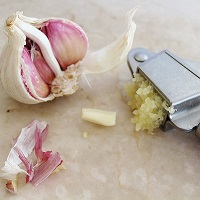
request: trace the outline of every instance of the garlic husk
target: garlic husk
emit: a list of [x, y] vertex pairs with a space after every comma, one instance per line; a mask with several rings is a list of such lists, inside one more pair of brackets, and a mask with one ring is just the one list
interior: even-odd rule
[[127, 56], [129, 51], [131, 50], [133, 42], [135, 30], [136, 30], [136, 25], [133, 20], [134, 15], [138, 8], [139, 7], [136, 7], [132, 9], [127, 13], [127, 30], [116, 40], [112, 43], [105, 47], [99, 50], [87, 54], [83, 60], [81, 68], [83, 74], [98, 74], [106, 72], [111, 70], [117, 66], [122, 63]]
[[[22, 79], [21, 70], [22, 53], [25, 43], [26, 45], [26, 37], [22, 31], [17, 27], [13, 24], [12, 27], [6, 27], [7, 29], [8, 42], [4, 48], [2, 52], [0, 60], [1, 66], [1, 81], [4, 88], [9, 95], [18, 101], [22, 102], [23, 103], [34, 104], [45, 101], [52, 100], [54, 97], [50, 95], [46, 98], [41, 98], [35, 94], [38, 98], [35, 98], [28, 93]], [[29, 87], [34, 92], [34, 88], [31, 82], [31, 78], [29, 76], [26, 82], [30, 82]]]
[[[18, 175], [18, 173], [22, 173], [26, 175], [26, 182], [31, 182], [34, 186], [39, 184], [46, 179], [62, 164], [63, 160], [58, 152], [53, 153], [52, 151], [43, 151], [42, 144], [47, 135], [48, 131], [48, 126], [46, 122], [39, 122], [38, 120], [34, 120], [34, 121], [24, 128], [22, 130], [20, 134], [12, 145], [12, 147], [3, 168], [2, 167], [0, 177], [7, 179], [6, 189], [12, 193], [16, 193], [16, 187], [15, 187]], [[33, 150], [37, 159], [34, 159], [33, 154]], [[26, 169], [22, 169], [22, 163]]]
[[45, 122], [39, 122], [38, 120], [34, 120], [34, 121], [24, 128], [22, 130], [20, 134], [15, 143], [11, 149], [4, 166], [1, 170], [1, 172], [0, 176], [8, 180], [15, 180], [18, 173], [26, 173], [26, 171], [19, 166], [22, 162], [17, 153], [15, 149], [20, 149], [23, 153], [24, 156], [27, 157], [31, 154], [34, 148], [35, 144], [35, 132], [38, 131], [42, 133], [43, 133], [43, 138], [45, 138], [46, 134], [44, 131], [47, 127], [47, 123]]

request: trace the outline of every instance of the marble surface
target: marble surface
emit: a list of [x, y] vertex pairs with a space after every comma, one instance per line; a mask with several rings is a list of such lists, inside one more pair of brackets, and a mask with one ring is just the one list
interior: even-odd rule
[[[199, 199], [200, 193], [200, 141], [191, 133], [184, 133], [174, 130], [167, 132], [156, 130], [154, 136], [143, 133], [133, 133], [133, 126], [130, 121], [131, 112], [126, 103], [123, 93], [123, 85], [132, 78], [125, 62], [117, 68], [100, 76], [88, 76], [92, 89], [82, 79], [79, 91], [72, 96], [59, 98], [51, 102], [35, 105], [27, 105], [19, 103], [7, 96], [0, 84], [0, 137], [0, 167], [3, 165], [10, 149], [10, 142], [12, 138], [17, 136], [22, 128], [34, 119], [44, 120], [50, 125], [49, 134], [44, 144], [46, 149], [60, 152], [65, 164], [66, 169], [57, 174], [50, 177], [39, 186], [34, 187], [30, 184], [25, 185], [23, 181], [20, 182], [18, 194], [13, 196], [5, 191], [4, 180], [0, 179], [0, 199], [13, 200], [37, 200], [52, 200], [56, 199], [63, 200], [127, 200], [186, 199]], [[59, 0], [55, 1], [43, 0], [34, 0], [30, 1], [20, 0], [0, 0], [0, 25], [3, 26], [4, 21], [9, 15], [18, 10], [23, 11], [25, 15], [36, 17], [43, 17], [56, 16], [70, 19], [81, 25], [88, 35], [91, 50], [101, 48], [115, 39], [122, 33], [125, 27], [125, 14], [131, 8], [139, 4], [140, 8], [135, 16], [137, 28], [133, 47], [143, 47], [155, 52], [168, 49], [179, 56], [199, 61], [200, 22], [199, 14], [200, 0], [148, 0], [111, 0], [107, 1], [101, 0]], [[83, 107], [95, 108], [117, 111], [117, 122], [115, 127], [104, 127], [92, 124], [81, 119], [81, 111]], [[1, 28], [0, 35], [0, 49], [7, 40]], [[83, 138], [82, 133], [88, 131], [88, 138]]]

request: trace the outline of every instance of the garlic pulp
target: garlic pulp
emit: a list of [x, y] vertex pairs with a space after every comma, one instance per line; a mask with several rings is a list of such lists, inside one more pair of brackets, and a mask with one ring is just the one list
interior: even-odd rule
[[57, 18], [49, 18], [41, 19], [26, 17], [20, 11], [8, 18], [5, 25], [5, 29], [8, 37], [8, 41], [3, 50], [0, 59], [1, 66], [0, 67], [1, 82], [6, 92], [15, 99], [23, 103], [34, 104], [48, 101], [60, 96], [66, 95], [70, 95], [77, 91], [79, 86], [78, 79], [81, 74], [99, 74], [111, 70], [122, 62], [126, 57], [132, 46], [136, 26], [133, 21], [133, 17], [137, 9], [137, 7], [129, 11], [127, 15], [127, 30], [115, 41], [109, 45], [97, 51], [91, 53], [87, 53], [88, 47], [88, 40], [86, 35], [82, 28], [73, 22], [65, 19]]

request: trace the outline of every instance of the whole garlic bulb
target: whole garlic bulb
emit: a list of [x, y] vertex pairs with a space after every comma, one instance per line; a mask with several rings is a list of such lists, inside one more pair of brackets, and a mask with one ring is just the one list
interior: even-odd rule
[[[33, 104], [46, 101], [51, 100], [56, 96], [68, 95], [74, 93], [78, 87], [78, 82], [77, 63], [85, 56], [88, 46], [88, 41], [85, 32], [76, 24], [68, 20], [56, 18], [50, 18], [42, 19], [30, 18], [23, 16], [21, 12], [18, 12], [7, 19], [5, 28], [8, 38], [8, 42], [4, 48], [1, 57], [1, 78], [2, 84], [7, 93], [15, 99], [23, 103]], [[58, 62], [62, 60], [71, 60], [63, 67], [66, 71], [62, 71]], [[77, 48], [76, 57], [74, 55], [70, 57], [71, 53], [70, 51], [72, 47], [74, 52]], [[73, 39], [66, 41], [65, 38], [73, 38]], [[59, 36], [63, 33], [63, 37]], [[63, 50], [59, 52], [59, 48]], [[53, 27], [48, 27], [52, 24]]]
[[5, 24], [5, 29], [8, 39], [8, 40], [1, 54], [0, 61], [0, 69], [2, 86], [9, 95], [21, 103], [34, 104], [48, 101], [60, 96], [66, 95], [70, 95], [77, 91], [79, 85], [78, 80], [80, 75], [89, 74], [98, 74], [110, 70], [120, 64], [126, 57], [130, 49], [131, 49], [136, 26], [132, 19], [137, 8], [134, 8], [127, 13], [127, 30], [114, 42], [100, 50], [87, 54], [88, 46], [88, 39], [85, 33], [81, 27], [75, 23], [65, 19], [59, 18], [47, 18], [41, 19], [26, 17], [20, 11], [8, 18]]

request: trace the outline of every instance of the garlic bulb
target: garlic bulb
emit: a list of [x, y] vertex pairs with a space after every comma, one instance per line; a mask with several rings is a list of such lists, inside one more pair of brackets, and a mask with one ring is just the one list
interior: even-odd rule
[[81, 74], [95, 74], [105, 72], [117, 66], [127, 55], [132, 46], [133, 39], [136, 26], [132, 19], [137, 8], [134, 9], [130, 10], [127, 16], [128, 25], [127, 29], [116, 41], [100, 50], [89, 54], [87, 53], [88, 47], [88, 39], [82, 28], [73, 22], [65, 19], [57, 18], [47, 18], [41, 19], [26, 17], [20, 11], [8, 18], [5, 25], [5, 29], [8, 39], [8, 40], [1, 54], [0, 61], [0, 71], [2, 86], [9, 95], [21, 103], [34, 104], [48, 101], [60, 96], [66, 95], [70, 95], [77, 91], [79, 85], [78, 81]]

